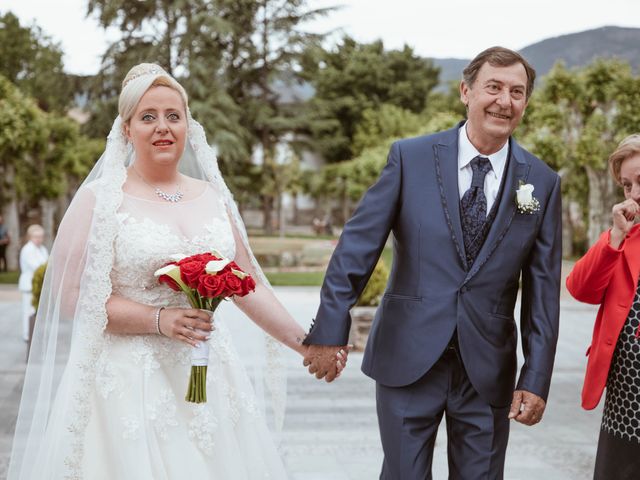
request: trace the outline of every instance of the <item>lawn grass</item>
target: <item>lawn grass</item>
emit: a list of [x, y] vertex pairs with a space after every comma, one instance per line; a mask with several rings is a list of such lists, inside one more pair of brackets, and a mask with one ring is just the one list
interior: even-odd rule
[[284, 237], [250, 236], [249, 241], [254, 254], [258, 255], [263, 254], [280, 254], [286, 251], [293, 253], [302, 251], [311, 248], [327, 248], [331, 249], [333, 239], [312, 238], [298, 237]]
[[[298, 240], [302, 239], [307, 240], [337, 240], [339, 236], [335, 235], [329, 235], [323, 234], [317, 235], [312, 233], [308, 234], [293, 233], [293, 234], [288, 233], [283, 237], [286, 239], [291, 239]], [[251, 229], [247, 232], [250, 239], [252, 238], [283, 239], [278, 235], [273, 235], [269, 236], [264, 234], [261, 230], [251, 230]]]
[[[276, 271], [264, 272], [273, 286], [314, 286], [321, 287], [325, 273], [325, 268], [319, 270], [299, 272], [293, 271]], [[393, 255], [391, 247], [385, 247], [381, 256], [387, 268], [391, 268]]]
[[324, 278], [325, 270], [319, 271], [293, 272], [282, 271], [284, 272], [268, 272], [266, 275], [270, 283], [274, 286], [321, 286]]
[[19, 272], [18, 271], [15, 271], [11, 272], [0, 272], [0, 284], [17, 284], [18, 282], [19, 276]]

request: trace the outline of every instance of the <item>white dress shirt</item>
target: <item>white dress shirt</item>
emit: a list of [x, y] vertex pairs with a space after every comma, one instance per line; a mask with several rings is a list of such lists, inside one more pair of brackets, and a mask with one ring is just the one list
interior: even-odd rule
[[508, 142], [498, 151], [490, 155], [481, 155], [469, 140], [466, 131], [466, 122], [459, 130], [458, 153], [458, 179], [459, 195], [461, 200], [466, 191], [470, 188], [473, 174], [470, 162], [478, 155], [488, 158], [492, 168], [485, 176], [484, 191], [487, 201], [487, 216], [489, 213], [499, 192], [502, 178], [508, 155]]

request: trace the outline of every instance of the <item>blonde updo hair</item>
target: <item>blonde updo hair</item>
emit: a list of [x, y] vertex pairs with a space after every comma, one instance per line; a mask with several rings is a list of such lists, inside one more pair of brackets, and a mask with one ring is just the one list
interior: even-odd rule
[[614, 152], [609, 156], [609, 164], [610, 172], [614, 179], [619, 184], [621, 184], [621, 179], [620, 172], [622, 163], [627, 159], [637, 154], [640, 154], [640, 134], [635, 133], [622, 140]]
[[173, 89], [179, 93], [183, 100], [185, 111], [188, 109], [188, 98], [185, 90], [180, 84], [159, 65], [151, 63], [141, 63], [130, 69], [122, 83], [122, 89], [119, 98], [118, 111], [123, 123], [128, 123], [135, 111], [142, 97], [150, 88], [158, 86], [165, 86]]

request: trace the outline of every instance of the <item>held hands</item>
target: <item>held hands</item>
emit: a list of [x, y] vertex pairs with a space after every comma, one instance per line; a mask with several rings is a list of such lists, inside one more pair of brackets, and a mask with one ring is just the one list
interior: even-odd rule
[[640, 214], [640, 205], [634, 200], [630, 198], [622, 202], [613, 206], [612, 211], [613, 226], [612, 227], [610, 237], [610, 245], [617, 249], [634, 224], [635, 217]]
[[170, 338], [182, 341], [194, 347], [198, 346], [198, 342], [210, 339], [210, 332], [215, 329], [210, 315], [200, 310], [191, 308], [165, 308], [160, 312], [159, 327], [161, 334]]
[[308, 366], [309, 373], [314, 374], [319, 379], [325, 378], [326, 382], [330, 382], [339, 377], [347, 362], [348, 353], [352, 347], [351, 345], [340, 346], [309, 345], [303, 360], [303, 365]]
[[516, 390], [514, 393], [508, 418], [516, 421], [525, 425], [531, 426], [541, 421], [546, 406], [546, 402], [540, 397], [532, 393], [522, 390]]

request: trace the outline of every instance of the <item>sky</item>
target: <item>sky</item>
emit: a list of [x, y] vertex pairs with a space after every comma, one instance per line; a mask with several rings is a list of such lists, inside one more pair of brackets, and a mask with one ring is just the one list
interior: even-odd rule
[[[316, 32], [334, 32], [331, 37], [334, 42], [345, 32], [360, 42], [369, 42], [381, 38], [387, 48], [401, 48], [408, 43], [420, 56], [442, 58], [471, 58], [485, 48], [495, 45], [518, 49], [547, 38], [608, 25], [631, 27], [640, 27], [640, 0], [585, 0], [581, 1], [555, 0], [514, 1], [504, 0], [437, 0], [309, 0], [309, 7], [314, 8], [341, 5], [340, 9], [310, 24], [306, 30]], [[23, 24], [36, 23], [55, 41], [60, 43], [65, 54], [64, 60], [66, 72], [78, 74], [95, 74], [99, 70], [100, 58], [108, 43], [120, 37], [116, 30], [104, 31], [94, 18], [86, 18], [87, 0], [0, 0], [0, 13], [11, 11], [18, 16]]]

